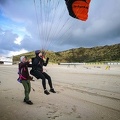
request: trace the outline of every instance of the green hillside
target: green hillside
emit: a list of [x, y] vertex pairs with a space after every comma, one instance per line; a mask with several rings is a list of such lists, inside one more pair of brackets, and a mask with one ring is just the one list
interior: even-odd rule
[[[120, 44], [116, 44], [114, 45], [109, 45], [111, 46], [105, 45], [107, 46], [101, 46], [89, 48], [77, 48], [64, 51], [60, 52], [46, 51], [46, 57], [49, 57], [50, 58], [50, 62], [54, 63], [67, 62], [99, 62], [103, 61], [101, 62], [114, 61], [120, 61]], [[19, 61], [20, 56], [24, 55], [28, 57], [28, 59], [31, 58], [35, 57], [35, 56], [34, 52], [31, 52], [27, 53], [19, 55], [13, 57], [14, 62]]]

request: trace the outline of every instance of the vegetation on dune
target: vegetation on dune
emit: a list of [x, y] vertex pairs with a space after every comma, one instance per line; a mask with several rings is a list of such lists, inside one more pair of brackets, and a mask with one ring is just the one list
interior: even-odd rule
[[[54, 63], [69, 62], [98, 62], [105, 61], [103, 62], [112, 61], [120, 61], [120, 44], [117, 44], [113, 45], [109, 45], [111, 46], [105, 45], [107, 46], [101, 46], [89, 48], [77, 48], [64, 51], [59, 52], [47, 51], [46, 52], [46, 57], [49, 57], [50, 58], [50, 62]], [[13, 60], [14, 62], [19, 61], [20, 56], [24, 55], [27, 56], [28, 59], [31, 58], [35, 57], [34, 51], [30, 52], [24, 54], [18, 55], [13, 57]]]

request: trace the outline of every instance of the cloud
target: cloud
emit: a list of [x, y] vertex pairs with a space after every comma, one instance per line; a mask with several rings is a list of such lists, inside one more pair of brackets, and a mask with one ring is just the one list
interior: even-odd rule
[[[50, 3], [45, 5], [46, 0], [42, 1], [42, 5], [40, 4], [40, 0], [35, 0], [36, 4], [35, 5], [34, 0], [29, 0], [29, 5], [27, 0], [0, 0], [0, 15], [1, 19], [0, 24], [0, 46], [1, 46], [0, 50], [3, 51], [19, 51], [22, 49], [26, 49], [24, 50], [30, 51], [42, 48], [44, 48], [57, 51], [58, 50], [62, 50], [77, 47], [89, 47], [103, 45], [108, 45], [113, 44], [120, 43], [120, 15], [119, 13], [120, 9], [119, 4], [120, 6], [120, 0], [114, 0], [116, 1], [111, 0], [107, 1], [103, 0], [98, 1], [94, 0], [91, 0], [91, 2], [89, 12], [89, 17], [87, 21], [85, 22], [76, 19], [69, 16], [66, 6], [64, 2], [60, 0], [56, 1], [47, 1]], [[40, 9], [40, 8], [44, 8], [45, 9]], [[36, 9], [35, 11], [35, 7], [36, 5]]]
[[3, 31], [5, 30], [1, 30], [0, 33], [0, 47], [1, 45], [0, 49], [3, 50], [1, 49], [8, 50], [16, 50], [17, 46], [18, 47], [14, 42], [14, 40], [19, 36], [16, 34], [12, 33], [12, 31], [8, 30]]
[[22, 37], [17, 37], [15, 41], [13, 42], [16, 44], [21, 45]]
[[18, 55], [23, 53], [27, 53], [28, 51], [24, 49], [22, 49], [18, 51], [11, 51], [6, 55], [11, 57], [12, 56]]
[[3, 2], [5, 0], [3, 0], [1, 1], [0, 2], [1, 11], [3, 11], [3, 15], [7, 17], [16, 22], [26, 22], [24, 21], [28, 22], [33, 16], [30, 15], [33, 15], [34, 9], [33, 0], [30, 0], [29, 3], [24, 0], [18, 1], [20, 0], [6, 0], [7, 1]]
[[114, 0], [104, 1], [105, 0], [98, 1], [92, 0], [91, 3], [89, 15], [88, 21], [82, 24], [77, 24], [77, 25], [73, 32], [70, 32], [73, 34], [69, 34], [72, 36], [66, 40], [64, 40], [63, 45], [68, 45], [68, 41], [69, 43], [69, 45], [77, 46], [78, 44], [78, 48], [80, 46], [85, 47], [89, 47], [103, 45], [108, 45], [113, 44], [120, 43], [120, 13], [119, 15], [120, 8], [119, 6], [120, 2], [119, 0], [113, 1]]

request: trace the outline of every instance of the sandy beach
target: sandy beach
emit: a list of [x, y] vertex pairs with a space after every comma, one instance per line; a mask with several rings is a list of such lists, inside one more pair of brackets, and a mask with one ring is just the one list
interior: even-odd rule
[[[32, 105], [28, 105], [23, 102], [24, 94], [24, 90], [22, 84], [18, 83], [17, 80], [18, 77], [17, 72], [18, 70], [17, 65], [8, 66], [0, 65], [0, 120], [120, 120], [120, 65], [111, 65], [110, 68], [106, 70], [106, 65], [80, 65], [76, 66], [56, 65], [48, 65], [44, 70], [51, 76], [54, 88], [57, 92], [56, 94], [52, 93], [49, 95], [45, 95], [43, 91], [42, 85], [42, 81], [34, 78], [36, 80], [33, 82], [31, 82], [33, 90], [31, 90], [30, 98], [34, 104]], [[49, 87], [47, 83], [47, 88], [49, 91]]]

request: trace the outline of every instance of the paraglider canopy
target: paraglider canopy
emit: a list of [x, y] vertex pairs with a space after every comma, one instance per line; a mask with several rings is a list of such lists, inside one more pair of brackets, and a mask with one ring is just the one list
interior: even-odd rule
[[88, 18], [89, 5], [91, 1], [92, 0], [65, 0], [66, 2], [67, 7], [68, 9], [69, 15], [75, 18], [79, 19], [83, 21], [86, 21]]
[[[42, 51], [50, 49], [53, 49], [57, 46], [53, 46], [56, 44], [58, 45], [63, 44], [63, 41], [68, 40], [73, 35], [71, 34], [74, 26], [76, 26], [75, 24], [79, 25], [78, 24], [76, 19], [73, 19], [73, 17], [83, 21], [87, 20], [89, 7], [89, 4], [91, 0], [64, 0], [66, 1], [60, 0], [33, 0], [35, 10], [36, 20], [36, 25], [38, 36], [35, 38], [40, 40], [40, 48]], [[68, 13], [69, 10], [69, 15]], [[45, 53], [44, 54], [45, 56]]]

